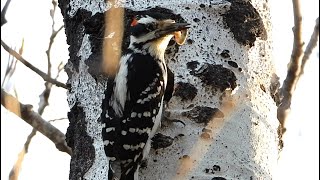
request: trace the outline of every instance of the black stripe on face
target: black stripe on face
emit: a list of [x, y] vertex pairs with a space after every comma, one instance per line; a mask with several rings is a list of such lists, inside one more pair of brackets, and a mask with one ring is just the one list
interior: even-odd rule
[[133, 26], [130, 28], [131, 34], [132, 35], [138, 38], [139, 37], [140, 37], [149, 33], [153, 31], [157, 28], [155, 23], [150, 23], [146, 24], [138, 24], [134, 26]]

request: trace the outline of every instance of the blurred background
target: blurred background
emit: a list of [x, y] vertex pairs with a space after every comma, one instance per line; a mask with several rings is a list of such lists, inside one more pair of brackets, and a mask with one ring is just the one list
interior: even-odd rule
[[[305, 68], [305, 72], [299, 82], [292, 101], [292, 110], [287, 125], [287, 131], [284, 138], [285, 144], [279, 163], [278, 172], [275, 176], [276, 180], [287, 179], [295, 180], [302, 179], [314, 180], [319, 179], [319, 72], [319, 44], [311, 56]], [[52, 2], [48, 0], [12, 0], [6, 15], [7, 23], [1, 27], [1, 39], [17, 52], [23, 46], [22, 56], [31, 63], [44, 72], [47, 72], [47, 56], [46, 51], [48, 50], [52, 28], [57, 31], [64, 25], [60, 10], [58, 6], [54, 12]], [[68, 179], [70, 155], [57, 150], [54, 144], [39, 132], [31, 140], [28, 152], [24, 159], [19, 177], [20, 180], [36, 180], [45, 179], [49, 180]], [[273, 27], [273, 56], [280, 82], [283, 82], [287, 72], [287, 65], [290, 59], [292, 49], [293, 35], [292, 30], [293, 24], [292, 1], [285, 1], [269, 0]], [[17, 96], [20, 102], [33, 105], [33, 109], [37, 111], [41, 94], [45, 88], [44, 81], [39, 76], [19, 62], [15, 64], [15, 71], [11, 77], [6, 76], [6, 70], [8, 63], [15, 63], [14, 59], [1, 47], [1, 85], [9, 93]], [[9, 174], [32, 129], [30, 125], [21, 120], [1, 106], [1, 179], [8, 179]], [[65, 89], [53, 86], [49, 100], [49, 104], [41, 117], [49, 121], [65, 134], [68, 126], [67, 113], [69, 109], [66, 99], [67, 95]], [[51, 75], [61, 82], [66, 82], [67, 76], [64, 71], [59, 71], [59, 65], [68, 62], [68, 48], [63, 27], [55, 38], [50, 51]], [[301, 2], [304, 42], [308, 43], [314, 27], [316, 19], [319, 15], [319, 2], [315, 0], [305, 0]], [[1, 10], [6, 1], [1, 0]]]

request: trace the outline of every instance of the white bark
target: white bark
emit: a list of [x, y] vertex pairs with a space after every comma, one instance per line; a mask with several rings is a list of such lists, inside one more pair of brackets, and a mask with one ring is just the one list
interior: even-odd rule
[[[191, 0], [159, 0], [155, 1], [143, 0], [134, 0], [124, 3], [126, 7], [136, 10], [143, 10], [149, 7], [159, 6], [170, 9], [179, 14], [192, 26], [188, 37], [194, 41], [180, 47], [179, 52], [173, 57], [167, 56], [168, 60], [174, 58], [175, 62], [169, 60], [169, 67], [175, 74], [175, 82], [187, 82], [193, 84], [197, 89], [197, 95], [193, 100], [181, 101], [180, 97], [174, 96], [170, 102], [169, 107], [170, 114], [183, 121], [187, 126], [175, 123], [160, 127], [159, 132], [168, 136], [175, 137], [172, 145], [163, 149], [151, 150], [148, 160], [147, 168], [141, 170], [141, 179], [154, 180], [175, 179], [179, 180], [190, 179], [208, 180], [218, 176], [227, 179], [272, 179], [278, 156], [278, 122], [276, 116], [276, 106], [269, 92], [272, 76], [274, 69], [271, 57], [271, 49], [272, 41], [270, 33], [271, 29], [268, 5], [266, 1], [252, 1], [252, 5], [256, 8], [262, 18], [268, 37], [265, 41], [258, 38], [251, 47], [239, 44], [235, 39], [233, 34], [228, 27], [224, 25], [222, 15], [229, 10], [231, 3], [226, 1], [212, 0], [195, 1]], [[101, 135], [101, 126], [97, 121], [101, 112], [100, 108], [103, 97], [104, 84], [97, 84], [87, 71], [87, 66], [84, 62], [90, 55], [90, 43], [85, 35], [83, 42], [78, 54], [80, 61], [78, 74], [74, 74], [70, 80], [72, 88], [68, 96], [69, 103], [72, 108], [77, 101], [82, 108], [83, 106], [87, 125], [87, 133], [94, 141], [95, 159], [93, 164], [86, 174], [84, 179], [106, 179], [107, 171], [107, 164], [103, 149]], [[233, 90], [219, 91], [215, 93], [197, 77], [193, 76], [187, 68], [186, 62], [199, 61], [198, 69], [206, 63], [220, 65], [233, 71], [237, 79], [237, 88]], [[206, 124], [196, 122], [182, 115], [196, 106], [201, 106], [221, 109], [224, 117], [214, 117]], [[82, 8], [96, 13], [95, 5], [90, 6], [83, 3], [70, 3], [71, 9], [70, 15], [74, 15], [77, 8]], [[225, 49], [229, 51], [230, 58], [223, 58], [220, 54]], [[236, 62], [242, 71], [229, 65], [228, 60]], [[195, 17], [201, 21], [194, 21]], [[185, 134], [181, 138], [180, 134]]]

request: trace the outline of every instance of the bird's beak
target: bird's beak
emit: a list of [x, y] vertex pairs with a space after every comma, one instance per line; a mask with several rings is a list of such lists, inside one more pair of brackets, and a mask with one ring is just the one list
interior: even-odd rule
[[174, 35], [175, 39], [176, 42], [180, 45], [181, 45], [185, 42], [187, 35], [187, 29], [190, 28], [190, 24], [186, 23], [177, 23], [170, 21], [168, 22], [164, 21], [158, 26], [160, 26], [158, 30], [155, 33], [156, 36], [159, 37], [163, 37], [163, 36], [171, 34]]

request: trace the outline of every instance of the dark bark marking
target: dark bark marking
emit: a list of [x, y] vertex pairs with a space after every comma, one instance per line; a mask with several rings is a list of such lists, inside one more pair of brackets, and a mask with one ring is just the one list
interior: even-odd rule
[[262, 19], [259, 14], [258, 12], [252, 5], [249, 1], [239, 0], [229, 0], [227, 1], [231, 2], [230, 10], [223, 15], [223, 18], [225, 23], [227, 27], [229, 27], [235, 38], [237, 42], [243, 45], [248, 45], [251, 47], [253, 46], [255, 41], [257, 37], [261, 37], [264, 40], [268, 39], [267, 38], [267, 33], [264, 26]]

